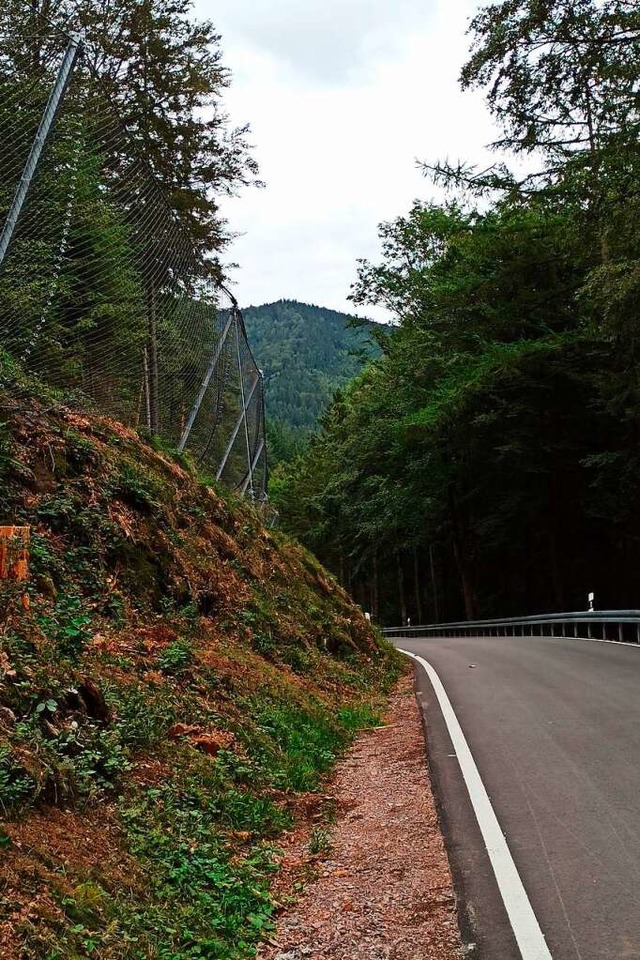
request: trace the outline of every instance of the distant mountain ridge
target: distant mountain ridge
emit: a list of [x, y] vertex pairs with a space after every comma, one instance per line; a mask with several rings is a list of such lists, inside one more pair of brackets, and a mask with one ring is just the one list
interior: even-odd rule
[[244, 308], [243, 313], [253, 353], [266, 378], [266, 401], [270, 443], [270, 463], [290, 458], [296, 448], [315, 428], [318, 418], [329, 404], [335, 391], [356, 376], [366, 362], [379, 354], [379, 348], [370, 335], [371, 328], [378, 326], [368, 321], [357, 327], [349, 326], [353, 318], [345, 313], [293, 300], [281, 300], [274, 303]]

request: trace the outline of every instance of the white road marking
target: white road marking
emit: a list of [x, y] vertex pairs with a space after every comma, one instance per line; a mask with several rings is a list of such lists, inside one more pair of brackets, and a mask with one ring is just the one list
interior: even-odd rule
[[420, 663], [427, 673], [439, 702], [461, 769], [507, 914], [523, 960], [553, 960], [528, 897], [461, 727], [441, 680], [432, 665], [421, 657], [406, 650], [400, 651]]

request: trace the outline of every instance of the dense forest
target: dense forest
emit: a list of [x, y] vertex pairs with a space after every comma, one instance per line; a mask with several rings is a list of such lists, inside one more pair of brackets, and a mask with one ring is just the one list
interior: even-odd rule
[[460, 79], [463, 89], [483, 88], [502, 135], [495, 147], [530, 172], [519, 179], [503, 161], [482, 173], [462, 163], [424, 165], [425, 176], [449, 191], [444, 203], [416, 202], [408, 213], [381, 227], [383, 250], [380, 263], [362, 262], [352, 296], [357, 305], [385, 305], [399, 322], [381, 355], [336, 399], [308, 450], [273, 479], [273, 494], [287, 528], [298, 534], [376, 616], [389, 624], [408, 617], [423, 622], [585, 608], [587, 591], [594, 590], [599, 607], [640, 607], [640, 197], [639, 102], [640, 9], [630, 0], [507, 0], [484, 7], [470, 24], [471, 50]]
[[311, 432], [316, 429], [319, 416], [329, 405], [336, 390], [345, 385], [360, 371], [367, 360], [379, 355], [380, 349], [374, 337], [379, 327], [367, 321], [353, 327], [353, 318], [340, 312], [290, 300], [282, 300], [275, 303], [245, 308], [243, 313], [250, 342], [265, 375], [270, 463], [274, 465], [283, 460], [288, 460], [303, 447]]

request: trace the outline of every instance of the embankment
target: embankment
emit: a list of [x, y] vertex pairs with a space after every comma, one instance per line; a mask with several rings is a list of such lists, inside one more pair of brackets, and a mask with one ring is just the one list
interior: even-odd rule
[[248, 957], [270, 926], [274, 905], [269, 889], [277, 864], [277, 843], [358, 729], [375, 722], [384, 694], [402, 667], [330, 575], [297, 543], [264, 528], [255, 510], [199, 480], [191, 467], [112, 421], [77, 411], [25, 380], [0, 359], [0, 523], [30, 526], [30, 577], [26, 583], [0, 582], [0, 956], [6, 960], [81, 957], [178, 959]]

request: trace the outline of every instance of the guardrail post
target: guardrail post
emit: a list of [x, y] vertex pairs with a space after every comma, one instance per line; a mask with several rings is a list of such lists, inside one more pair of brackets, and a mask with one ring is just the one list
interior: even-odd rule
[[590, 621], [588, 621], [587, 625], [587, 629], [588, 639], [592, 639], [592, 625]]
[[622, 623], [618, 623], [618, 636], [619, 642], [623, 642], [624, 638], [623, 624]]

